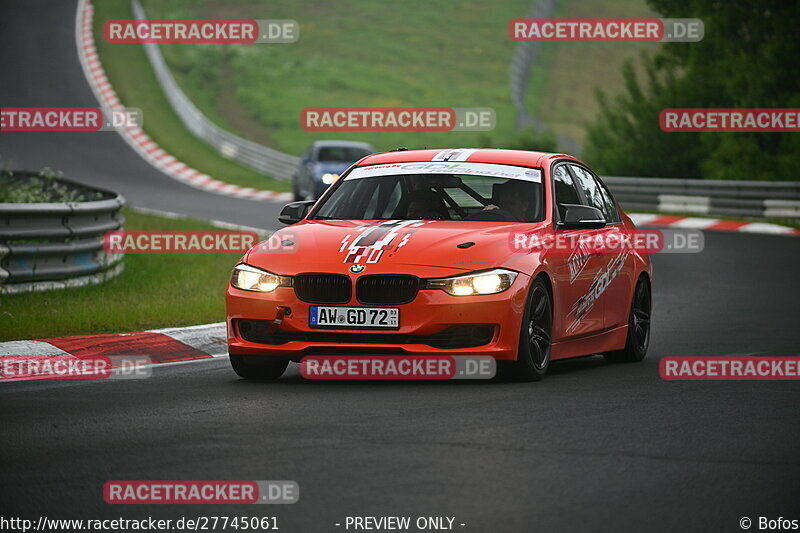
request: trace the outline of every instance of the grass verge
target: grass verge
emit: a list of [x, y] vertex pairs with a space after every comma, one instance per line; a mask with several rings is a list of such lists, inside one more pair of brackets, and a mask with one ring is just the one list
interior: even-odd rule
[[94, 31], [95, 43], [106, 74], [124, 106], [142, 109], [144, 116], [144, 131], [166, 151], [188, 165], [219, 180], [252, 188], [288, 191], [291, 184], [270, 178], [221, 156], [210, 146], [198, 139], [185, 128], [166, 99], [157, 81], [141, 44], [111, 44], [103, 39], [102, 28], [104, 21], [111, 19], [133, 19], [130, 0], [95, 0]]
[[[516, 0], [488, 5], [477, 2], [445, 2], [433, 11], [428, 0], [410, 0], [402, 5], [402, 15], [388, 10], [385, 4], [362, 0], [347, 0], [329, 5], [309, 0], [288, 0], [267, 5], [245, 0], [142, 0], [150, 18], [289, 18], [299, 20], [302, 35], [297, 43], [281, 45], [165, 45], [161, 47], [177, 81], [200, 109], [220, 126], [267, 145], [296, 154], [317, 138], [344, 138], [367, 141], [381, 149], [462, 146], [517, 146], [516, 116], [508, 89], [510, 62], [515, 46], [506, 31], [510, 19], [527, 16], [530, 0]], [[621, 64], [645, 50], [657, 50], [658, 43], [545, 43], [533, 68], [526, 96], [529, 111], [556, 133], [583, 143], [585, 126], [595, 118], [598, 108], [593, 92], [599, 88], [613, 94], [622, 90]], [[299, 127], [299, 113], [303, 108], [327, 106], [412, 106], [493, 107], [497, 113], [497, 127], [491, 132], [308, 132]], [[558, 0], [554, 17], [650, 17], [654, 15], [643, 0], [601, 0], [589, 3], [578, 0]]]
[[[240, 257], [236, 254], [166, 255], [126, 255], [124, 272], [117, 277], [100, 285], [53, 291], [12, 295], [0, 295], [0, 341], [86, 334], [112, 333], [216, 322], [225, 320], [224, 293], [232, 267]], [[174, 220], [125, 210], [125, 230], [205, 230], [218, 229], [205, 222], [191, 219]]]
[[[558, 135], [569, 137], [580, 144], [584, 143], [586, 135], [586, 126], [594, 121], [599, 111], [599, 106], [594, 93], [599, 89], [611, 95], [622, 92], [625, 86], [620, 66], [627, 60], [634, 60], [634, 66], [642, 53], [655, 53], [661, 48], [661, 43], [600, 43], [558, 42], [544, 44], [541, 66], [534, 67], [530, 86], [526, 97], [533, 114]], [[555, 15], [560, 18], [645, 18], [658, 17], [643, 0], [602, 0], [591, 2], [580, 0], [560, 0]]]
[[[174, 0], [167, 2], [144, 0], [149, 18], [223, 18], [296, 19], [300, 25], [300, 40], [291, 44], [190, 45], [172, 44], [161, 47], [175, 76], [192, 100], [211, 119], [223, 127], [290, 153], [300, 154], [315, 139], [348, 139], [372, 142], [380, 151], [405, 146], [409, 148], [471, 146], [486, 144], [500, 145], [512, 143], [517, 135], [514, 110], [508, 89], [509, 65], [515, 46], [506, 32], [509, 20], [527, 14], [531, 0], [515, 0], [491, 4], [470, 0], [432, 5], [428, 0], [409, 0], [400, 4], [356, 0], [329, 3], [304, 0], [265, 3], [242, 0]], [[302, 108], [334, 106], [420, 107], [490, 107], [496, 110], [497, 127], [489, 133], [475, 132], [307, 132], [298, 123]], [[241, 111], [253, 120], [248, 122]]]

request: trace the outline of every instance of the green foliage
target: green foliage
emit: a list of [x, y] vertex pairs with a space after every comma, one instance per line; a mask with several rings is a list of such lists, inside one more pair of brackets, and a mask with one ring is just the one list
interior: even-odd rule
[[434, 9], [428, 0], [411, 0], [393, 7], [402, 9], [402, 16], [391, 17], [391, 24], [375, 23], [386, 20], [393, 6], [380, 1], [358, 0], [344, 4], [302, 0], [269, 3], [216, 0], [145, 0], [144, 6], [150, 18], [193, 18], [222, 17], [294, 19], [300, 22], [300, 39], [293, 44], [165, 45], [161, 47], [173, 72], [191, 100], [212, 120], [225, 129], [289, 153], [300, 154], [317, 139], [346, 139], [370, 142], [379, 150], [475, 146], [484, 133], [468, 131], [342, 131], [324, 132], [303, 130], [299, 121], [303, 108], [363, 106], [388, 107], [483, 107], [495, 109], [497, 122], [491, 134], [496, 145], [506, 147], [517, 137], [515, 111], [508, 90], [508, 66], [516, 44], [507, 37], [508, 20], [525, 15], [530, 6], [529, 0], [515, 0], [493, 3], [448, 0]]
[[508, 147], [512, 149], [540, 151], [549, 152], [553, 152], [557, 151], [557, 142], [554, 133], [550, 130], [546, 130], [542, 132], [538, 132], [533, 129], [527, 129], [519, 133], [512, 141]]
[[557, 141], [554, 133], [550, 130], [539, 132], [532, 128], [520, 131], [509, 142], [496, 143], [494, 139], [490, 134], [486, 133], [478, 137], [478, 146], [482, 148], [501, 148], [550, 152], [557, 152]]
[[16, 203], [85, 202], [100, 199], [103, 194], [90, 191], [81, 187], [77, 187], [59, 180], [62, 176], [62, 172], [56, 172], [46, 167], [34, 176], [19, 176], [8, 170], [0, 170], [0, 203]]
[[658, 55], [643, 58], [645, 81], [637, 79], [630, 64], [624, 66], [625, 92], [613, 98], [603, 93], [598, 94], [601, 111], [599, 119], [588, 127], [588, 143], [584, 154], [601, 173], [619, 175], [701, 177], [713, 179], [797, 180], [800, 176], [800, 161], [796, 156], [800, 141], [794, 133], [664, 133], [658, 127], [659, 112], [665, 108], [800, 108], [800, 35], [794, 27], [800, 13], [800, 3], [777, 0], [754, 2], [719, 2], [715, 0], [647, 0], [654, 9], [666, 18], [701, 18], [705, 23], [705, 37], [700, 43], [668, 43]]

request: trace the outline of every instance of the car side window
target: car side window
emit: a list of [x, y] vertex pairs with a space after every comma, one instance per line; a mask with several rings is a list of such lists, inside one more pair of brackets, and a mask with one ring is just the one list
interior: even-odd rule
[[616, 223], [621, 222], [618, 209], [612, 196], [606, 185], [598, 178], [595, 175], [594, 178], [597, 182], [604, 202], [607, 207], [609, 215], [606, 216], [606, 221], [610, 223]]
[[612, 208], [610, 209], [603, 196], [600, 185], [598, 184], [593, 175], [584, 169], [576, 165], [569, 165], [571, 170], [575, 176], [579, 187], [583, 195], [586, 200], [586, 204], [592, 207], [599, 209], [604, 215], [606, 221], [610, 221], [615, 214], [615, 210]]
[[567, 170], [566, 165], [558, 165], [553, 172], [553, 180], [555, 192], [555, 200], [560, 218], [563, 220], [566, 209], [562, 206], [565, 204], [582, 204], [580, 196], [570, 175]]

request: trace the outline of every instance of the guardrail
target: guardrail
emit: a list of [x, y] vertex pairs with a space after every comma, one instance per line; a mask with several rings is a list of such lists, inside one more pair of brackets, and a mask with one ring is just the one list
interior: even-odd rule
[[[532, 68], [541, 51], [542, 42], [530, 41], [532, 42], [519, 42], [515, 49], [510, 63], [509, 86], [511, 99], [516, 109], [517, 130], [521, 130], [531, 127], [539, 133], [545, 130], [544, 124], [527, 110], [525, 98], [531, 75]], [[529, 10], [528, 18], [535, 18], [539, 19], [552, 18], [555, 11], [556, 0], [534, 0]], [[582, 148], [580, 144], [570, 137], [563, 135], [556, 135], [559, 149], [575, 155], [580, 155]]]
[[[538, 132], [543, 129], [541, 122], [527, 111], [525, 100], [525, 96], [531, 73], [531, 69], [539, 53], [542, 43], [538, 42], [519, 42], [516, 47], [512, 56], [510, 67], [509, 85], [511, 97], [517, 113], [517, 129], [523, 129], [532, 125]], [[554, 11], [555, 0], [534, 0], [529, 11], [528, 18], [551, 18]]]
[[[153, 43], [143, 43], [144, 49], [151, 64], [159, 84], [172, 107], [186, 128], [199, 138], [211, 145], [223, 156], [236, 161], [255, 170], [280, 180], [290, 180], [298, 166], [300, 158], [253, 142], [226, 131], [215, 124], [197, 108], [180, 88], [169, 69], [157, 44]], [[139, 0], [132, 0], [133, 15], [137, 19], [147, 19], [146, 14]]]
[[800, 218], [800, 182], [728, 181], [689, 179], [613, 177], [602, 178], [624, 209], [629, 211], [644, 210], [650, 211], [767, 218]]
[[[95, 201], [60, 203], [0, 203], [0, 293], [12, 293], [47, 290], [100, 283], [117, 275], [123, 270], [123, 254], [107, 254], [103, 247], [103, 236], [106, 231], [122, 229], [124, 218], [119, 211], [125, 201], [121, 195], [100, 189], [90, 188], [65, 179], [54, 178], [73, 187], [102, 195], [101, 199]], [[14, 172], [15, 177], [25, 178], [36, 174], [25, 172]]]

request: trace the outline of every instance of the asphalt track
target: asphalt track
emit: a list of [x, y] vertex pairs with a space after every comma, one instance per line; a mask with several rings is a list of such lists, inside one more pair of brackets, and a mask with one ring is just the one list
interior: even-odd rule
[[[38, 170], [46, 166], [62, 171], [70, 179], [114, 190], [123, 194], [130, 205], [176, 212], [192, 216], [266, 228], [274, 226], [282, 204], [225, 197], [193, 188], [164, 175], [135, 153], [115, 131], [99, 132], [3, 132], [0, 136], [0, 161], [5, 168]], [[77, 54], [75, 40], [75, 0], [3, 0], [0, 6], [0, 102], [4, 107], [97, 107], [98, 103], [84, 77]], [[213, 176], [223, 180], [225, 176]]]
[[[456, 516], [456, 531], [740, 531], [740, 517], [800, 518], [800, 387], [797, 382], [665, 382], [658, 377], [658, 359], [663, 356], [722, 355], [800, 355], [800, 315], [797, 310], [800, 238], [705, 232], [705, 251], [695, 255], [655, 255], [653, 334], [648, 358], [641, 364], [613, 366], [596, 357], [553, 364], [545, 381], [533, 384], [457, 382], [317, 382], [301, 380], [294, 367], [281, 382], [266, 385], [238, 380], [224, 359], [156, 368], [151, 379], [134, 381], [6, 383], [0, 390], [0, 515], [56, 518], [171, 517], [207, 515], [277, 516], [281, 531], [342, 531], [346, 515]], [[1, 134], [0, 153], [17, 167], [52, 166], [79, 180], [119, 190], [138, 205], [270, 228], [274, 219], [274, 204], [214, 196], [176, 183], [148, 166], [115, 134]], [[90, 106], [95, 104], [78, 65], [73, 38], [74, 1], [4, 1], [0, 13], [0, 104], [11, 106]], [[112, 479], [293, 479], [300, 484], [300, 502], [287, 506], [109, 506], [102, 501], [102, 483]]]

